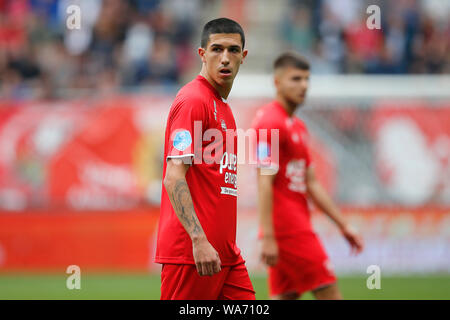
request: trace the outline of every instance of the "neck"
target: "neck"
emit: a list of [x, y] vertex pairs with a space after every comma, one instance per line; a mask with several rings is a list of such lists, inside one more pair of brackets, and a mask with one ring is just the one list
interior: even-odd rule
[[298, 106], [297, 104], [293, 103], [282, 96], [283, 95], [277, 94], [276, 98], [276, 102], [277, 100], [291, 117], [292, 116], [297, 108]]
[[202, 67], [200, 74], [202, 76], [210, 83], [219, 94], [222, 98], [227, 99], [232, 87], [232, 82], [227, 86], [221, 86], [211, 78], [204, 67]]

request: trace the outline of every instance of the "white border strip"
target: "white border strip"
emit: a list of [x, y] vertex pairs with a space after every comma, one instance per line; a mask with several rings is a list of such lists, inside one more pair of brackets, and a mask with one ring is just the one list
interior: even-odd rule
[[[312, 74], [310, 81], [310, 89], [308, 93], [308, 98], [421, 98], [450, 98], [450, 75], [438, 75], [434, 76], [428, 75], [316, 75]], [[272, 75], [268, 74], [239, 74], [234, 82], [233, 89], [230, 94], [234, 98], [272, 98], [275, 94]]]

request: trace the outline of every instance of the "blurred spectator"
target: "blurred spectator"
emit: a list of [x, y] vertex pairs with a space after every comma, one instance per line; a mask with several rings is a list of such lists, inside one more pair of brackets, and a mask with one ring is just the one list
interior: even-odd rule
[[168, 37], [160, 36], [155, 39], [155, 43], [152, 51], [149, 56], [148, 71], [147, 79], [152, 83], [157, 82], [162, 82], [168, 84], [176, 84], [178, 77], [177, 70], [175, 62], [175, 54], [174, 45], [170, 41]]
[[316, 41], [314, 45], [313, 51], [310, 60], [309, 58], [312, 68], [312, 72], [316, 74], [334, 74], [339, 72], [337, 66], [328, 59], [327, 59], [325, 55], [324, 44], [322, 41]]
[[311, 17], [311, 12], [310, 8], [304, 7], [294, 7], [292, 11], [289, 14], [288, 19], [284, 20], [282, 28], [282, 34], [285, 40], [292, 48], [294, 50], [302, 52], [307, 56], [311, 56], [311, 52], [313, 47], [314, 40], [314, 36], [312, 28]]
[[390, 51], [384, 50], [383, 43], [383, 34], [381, 30], [375, 29], [371, 30], [367, 28], [366, 23], [367, 16], [363, 13], [360, 18], [347, 26], [344, 31], [347, 51], [347, 67], [351, 70], [357, 70], [354, 65], [362, 66], [362, 71], [367, 71], [371, 69], [370, 65], [376, 64], [381, 66], [383, 64], [390, 65], [391, 61]]
[[326, 6], [332, 15], [335, 16], [339, 25], [344, 28], [348, 28], [356, 21], [360, 19], [361, 13], [365, 13], [365, 8], [368, 6], [364, 6], [362, 1], [346, 0], [325, 0], [322, 6]]

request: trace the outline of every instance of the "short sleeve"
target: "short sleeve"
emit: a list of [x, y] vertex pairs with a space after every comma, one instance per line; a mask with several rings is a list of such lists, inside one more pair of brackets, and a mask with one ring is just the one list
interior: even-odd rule
[[200, 144], [193, 139], [199, 138], [201, 139], [203, 130], [207, 127], [207, 115], [204, 103], [201, 99], [193, 97], [193, 98], [177, 98], [169, 116], [168, 129], [169, 136], [168, 141], [168, 150], [166, 160], [170, 158], [184, 158], [188, 157], [191, 161], [196, 153], [195, 147], [201, 147], [201, 141], [200, 139]]

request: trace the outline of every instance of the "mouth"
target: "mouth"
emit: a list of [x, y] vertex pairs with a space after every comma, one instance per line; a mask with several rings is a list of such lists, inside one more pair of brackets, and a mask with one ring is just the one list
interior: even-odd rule
[[232, 74], [231, 70], [227, 68], [221, 68], [219, 71], [220, 75], [226, 77], [231, 76]]

